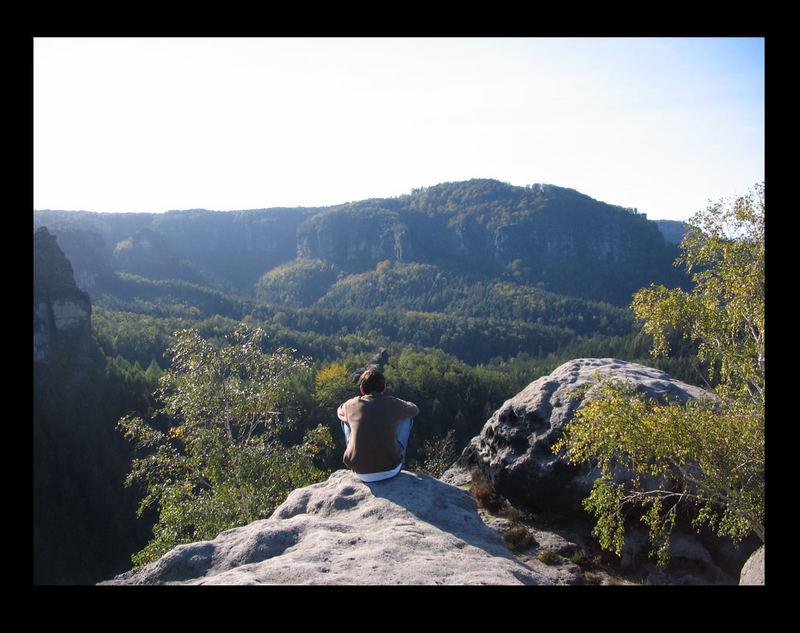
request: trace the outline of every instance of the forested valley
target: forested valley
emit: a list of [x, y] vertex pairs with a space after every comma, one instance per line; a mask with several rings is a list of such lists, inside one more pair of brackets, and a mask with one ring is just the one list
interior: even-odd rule
[[396, 198], [364, 201], [317, 209], [269, 209], [234, 212], [176, 211], [163, 214], [113, 214], [37, 210], [33, 229], [46, 227], [70, 264], [75, 283], [91, 300], [90, 341], [79, 369], [71, 356], [34, 361], [34, 583], [39, 584], [92, 584], [131, 568], [131, 557], [152, 539], [153, 511], [135, 516], [143, 490], [122, 485], [138, 447], [124, 439], [116, 423], [125, 415], [151, 416], [158, 406], [154, 397], [160, 377], [170, 369], [169, 349], [177, 331], [191, 329], [217, 347], [241, 325], [263, 331], [265, 352], [287, 349], [305, 364], [292, 378], [292, 423], [282, 431], [281, 441], [292, 447], [310, 430], [327, 426], [334, 443], [313, 459], [319, 476], [341, 467], [342, 439], [335, 413], [338, 403], [358, 393], [352, 375], [383, 349], [389, 392], [418, 404], [420, 411], [410, 442], [408, 467], [438, 476], [505, 400], [567, 360], [583, 357], [612, 357], [655, 366], [686, 382], [700, 384], [693, 349], [676, 339], [670, 358], [651, 358], [651, 338], [640, 330], [628, 305], [634, 292], [654, 282], [679, 287], [689, 282], [674, 266], [678, 245], [640, 212], [595, 201], [572, 190], [545, 185], [516, 187], [486, 179], [424, 188]]

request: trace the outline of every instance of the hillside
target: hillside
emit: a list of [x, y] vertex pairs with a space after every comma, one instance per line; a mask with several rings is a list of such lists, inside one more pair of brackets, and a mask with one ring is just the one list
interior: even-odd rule
[[[341, 276], [369, 272], [382, 262], [415, 263], [436, 267], [446, 273], [466, 273], [476, 279], [505, 279], [566, 295], [626, 306], [633, 291], [653, 281], [674, 285], [684, 282], [671, 265], [677, 253], [675, 245], [666, 242], [656, 223], [633, 210], [596, 201], [574, 190], [548, 185], [516, 187], [490, 179], [436, 185], [394, 198], [374, 199], [321, 208], [280, 208], [224, 212], [200, 210], [173, 211], [162, 214], [126, 214], [48, 211], [34, 212], [34, 227], [46, 226], [57, 235], [79, 278], [102, 279], [100, 265], [153, 280], [179, 280], [252, 297], [273, 279], [259, 280], [281, 266], [305, 266], [298, 282], [310, 286], [303, 302], [307, 304], [318, 298]], [[78, 255], [88, 249], [98, 254], [93, 263]], [[321, 267], [309, 268], [308, 262], [321, 262]]]
[[[319, 360], [375, 351], [379, 347], [438, 349], [472, 365], [527, 354], [542, 358], [583, 340], [614, 337], [631, 338], [633, 319], [627, 307], [633, 292], [654, 282], [680, 286], [687, 280], [673, 265], [678, 246], [666, 242], [657, 224], [634, 210], [599, 202], [575, 191], [549, 185], [515, 187], [491, 179], [439, 184], [394, 198], [374, 199], [321, 208], [281, 208], [224, 212], [197, 210], [126, 214], [55, 211], [36, 211], [33, 225], [48, 227], [72, 264], [77, 284], [90, 295], [96, 308], [95, 324], [114, 345], [105, 351], [145, 366], [153, 362], [165, 367], [163, 353], [168, 335], [179, 325], [220, 318], [236, 321], [250, 317], [266, 327], [274, 338]], [[146, 319], [149, 334], [128, 345], [129, 332], [121, 331], [119, 313]]]

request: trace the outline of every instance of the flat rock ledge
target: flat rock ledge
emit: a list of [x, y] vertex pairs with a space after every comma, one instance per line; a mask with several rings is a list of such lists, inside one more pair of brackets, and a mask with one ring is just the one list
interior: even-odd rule
[[215, 539], [178, 546], [150, 565], [119, 575], [101, 585], [524, 585], [564, 584], [560, 576], [549, 577], [547, 571], [534, 570], [515, 558], [501, 537], [481, 520], [474, 497], [467, 491], [429, 476], [404, 470], [393, 479], [366, 484], [347, 470], [337, 470], [324, 482], [294, 490], [269, 518], [220, 533]]

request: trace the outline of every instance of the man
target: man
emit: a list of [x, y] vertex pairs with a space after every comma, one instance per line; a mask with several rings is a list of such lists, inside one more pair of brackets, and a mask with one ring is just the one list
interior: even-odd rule
[[360, 376], [359, 387], [362, 395], [348, 400], [339, 406], [337, 413], [342, 425], [347, 444], [342, 462], [364, 481], [377, 481], [395, 476], [401, 470], [414, 417], [420, 412], [415, 404], [385, 394], [386, 382], [381, 372], [375, 369], [369, 369]]

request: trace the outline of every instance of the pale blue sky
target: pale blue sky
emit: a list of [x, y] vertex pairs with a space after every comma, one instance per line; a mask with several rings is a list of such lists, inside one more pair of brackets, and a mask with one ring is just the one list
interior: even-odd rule
[[636, 208], [652, 219], [685, 219], [719, 198], [741, 195], [764, 178], [764, 40], [760, 38], [353, 38], [34, 38], [34, 207], [115, 212], [201, 208], [224, 210], [295, 206], [322, 206], [374, 197], [391, 197], [444, 182], [490, 177], [519, 186], [540, 182], [573, 188], [598, 200]]

